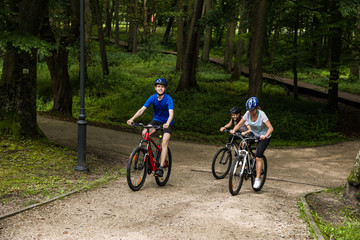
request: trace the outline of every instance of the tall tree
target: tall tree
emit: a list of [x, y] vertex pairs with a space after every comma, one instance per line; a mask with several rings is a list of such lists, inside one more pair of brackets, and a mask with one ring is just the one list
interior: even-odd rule
[[99, 3], [99, 0], [91, 0], [91, 9], [94, 16], [95, 16], [97, 28], [98, 30], [98, 35], [100, 48], [100, 52], [102, 63], [102, 70], [104, 75], [108, 75], [109, 73], [109, 68], [107, 59], [106, 46], [104, 38], [104, 33], [103, 28], [101, 11]]
[[340, 0], [330, 0], [330, 19], [329, 40], [330, 60], [331, 58], [330, 65], [330, 77], [328, 95], [328, 107], [332, 109], [338, 109], [338, 91], [339, 71], [341, 58], [342, 38], [342, 31], [343, 33], [341, 22], [342, 24], [342, 15], [339, 9], [340, 5], [339, 6]]
[[184, 0], [177, 0], [177, 8], [178, 12], [177, 19], [177, 44], [176, 42], [177, 50], [176, 49], [177, 53], [176, 70], [178, 71], [181, 71], [183, 63], [184, 49], [184, 25], [185, 23], [183, 14], [184, 10]]
[[241, 17], [239, 27], [239, 32], [237, 40], [236, 49], [236, 51], [234, 63], [234, 69], [232, 73], [231, 78], [233, 80], [237, 80], [240, 78], [242, 71], [242, 59], [245, 54], [245, 36], [247, 32], [248, 27], [247, 20], [249, 15], [248, 14], [245, 10], [245, 6], [241, 6]]
[[[45, 57], [50, 72], [54, 99], [52, 111], [59, 112], [70, 115], [72, 114], [72, 93], [68, 68], [69, 47], [77, 41], [79, 36], [79, 28], [80, 24], [79, 21], [80, 5], [78, 0], [71, 0], [71, 6], [65, 4], [56, 9], [52, 9], [52, 11], [46, 10], [46, 17], [43, 22], [41, 30], [41, 38], [57, 47], [51, 50], [50, 55]], [[69, 17], [71, 20], [71, 24], [66, 24]], [[62, 32], [62, 33], [59, 37], [57, 33]], [[65, 15], [61, 15], [61, 12], [65, 12]]]
[[120, 45], [119, 34], [120, 36], [119, 26], [120, 22], [119, 24], [119, 1], [121, 0], [114, 0], [115, 2], [114, 1], [115, 9], [115, 44], [119, 46]]
[[199, 24], [198, 24], [202, 14], [203, 0], [195, 0], [194, 11], [190, 25], [188, 30], [187, 30], [185, 54], [184, 55], [182, 72], [179, 84], [177, 88], [177, 92], [178, 91], [186, 90], [194, 88], [198, 88], [196, 80], [196, 71], [198, 60], [199, 44], [200, 32], [201, 28]]
[[226, 72], [230, 73], [232, 70], [233, 60], [234, 44], [235, 32], [238, 19], [237, 18], [239, 14], [238, 9], [238, 1], [234, 0], [229, 0], [225, 2], [225, 12], [227, 17], [226, 30], [226, 41], [225, 45], [224, 64], [224, 68]]
[[[4, 5], [8, 11], [6, 18], [6, 26], [1, 26], [1, 28], [5, 28], [7, 32], [11, 34], [9, 37], [16, 37], [17, 43], [21, 42], [21, 46], [10, 40], [7, 45], [3, 62], [3, 66], [2, 77], [0, 81], [0, 131], [2, 134], [6, 133], [16, 137], [20, 137], [24, 136], [29, 137], [43, 136], [43, 135], [37, 124], [36, 117], [36, 97], [37, 63], [37, 49], [33, 47], [36, 43], [41, 23], [45, 15], [48, 3], [48, 0], [35, 0], [31, 1], [25, 0], [13, 0]], [[26, 44], [30, 42], [30, 46]]]
[[[209, 60], [210, 52], [212, 37], [212, 25], [210, 24], [208, 24], [205, 28], [204, 44], [203, 46], [202, 57], [201, 57], [204, 62], [208, 62]], [[212, 9], [213, 5], [213, 0], [205, 0], [204, 5], [204, 15], [206, 14]]]
[[249, 85], [248, 96], [255, 96], [260, 98], [262, 94], [262, 85], [263, 81], [262, 76], [262, 65], [263, 47], [265, 34], [265, 30], [267, 6], [267, 0], [253, 0], [253, 6], [251, 16], [251, 21], [250, 52], [249, 75]]
[[293, 75], [294, 95], [294, 100], [298, 100], [298, 71], [297, 67], [298, 63], [298, 35], [300, 16], [299, 9], [298, 0], [296, 0], [295, 5], [295, 13], [294, 30], [293, 47], [294, 51], [293, 64]]
[[132, 54], [135, 54], [137, 51], [138, 46], [137, 45], [138, 41], [137, 41], [138, 21], [138, 5], [137, 0], [131, 0], [128, 6], [128, 17], [129, 25], [128, 44], [128, 50], [131, 51]]
[[352, 77], [355, 81], [358, 80], [359, 80], [359, 64], [360, 46], [360, 18], [358, 18], [360, 17], [356, 18], [357, 22], [355, 25], [355, 28], [353, 34], [354, 38], [352, 40], [352, 58], [353, 58], [350, 70], [351, 79]]

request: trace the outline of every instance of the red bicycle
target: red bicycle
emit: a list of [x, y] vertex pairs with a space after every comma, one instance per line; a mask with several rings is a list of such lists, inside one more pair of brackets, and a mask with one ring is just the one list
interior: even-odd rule
[[[147, 174], [154, 173], [156, 183], [160, 186], [164, 186], [168, 182], [170, 175], [171, 171], [172, 161], [171, 152], [169, 148], [164, 167], [163, 168], [164, 172], [163, 177], [155, 176], [155, 172], [160, 166], [161, 145], [163, 133], [163, 128], [161, 125], [157, 126], [145, 125], [141, 123], [133, 123], [132, 126], [136, 127], [141, 126], [147, 130], [145, 134], [144, 139], [140, 140], [139, 146], [134, 149], [129, 158], [127, 166], [127, 181], [130, 188], [134, 191], [139, 190], [143, 185], [145, 181]], [[157, 145], [155, 142], [150, 136], [150, 128], [154, 128], [157, 130], [161, 130], [159, 137], [159, 142]], [[151, 145], [153, 145], [155, 149], [155, 156], [152, 150]]]

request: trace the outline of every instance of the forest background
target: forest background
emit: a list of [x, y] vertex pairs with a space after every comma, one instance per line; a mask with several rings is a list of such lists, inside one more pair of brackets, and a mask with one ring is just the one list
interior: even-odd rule
[[[338, 90], [360, 94], [359, 68], [359, 1], [339, 0], [310, 1], [304, 0], [261, 0], [249, 1], [199, 0], [157, 1], [84, 0], [85, 32], [85, 88], [86, 117], [88, 121], [125, 128], [125, 123], [153, 92], [153, 81], [160, 76], [169, 81], [167, 92], [174, 98], [176, 129], [173, 138], [209, 143], [222, 143], [225, 137], [217, 130], [229, 120], [228, 109], [235, 105], [243, 107], [248, 96], [257, 96], [275, 129], [271, 146], [304, 146], [333, 143], [359, 137], [359, 116], [357, 112], [339, 105]], [[77, 118], [79, 110], [79, 71], [80, 1], [58, 1], [54, 0], [18, 1], [5, 0], [0, 3], [1, 42], [0, 132], [12, 139], [3, 146], [12, 146], [14, 139], [44, 137], [36, 124], [36, 115], [39, 111], [45, 114], [67, 118]], [[297, 86], [298, 81], [310, 82], [327, 88], [328, 98], [324, 100], [310, 97], [302, 97]], [[266, 81], [262, 76], [263, 72], [294, 79], [294, 85], [292, 89]], [[359, 159], [357, 158], [347, 184], [353, 194], [359, 191], [360, 181]], [[218, 66], [208, 62], [212, 58], [223, 59], [223, 66]], [[152, 118], [150, 109], [139, 120], [146, 122]], [[249, 74], [245, 75], [240, 70], [249, 66]], [[163, 50], [178, 53], [164, 55]]]

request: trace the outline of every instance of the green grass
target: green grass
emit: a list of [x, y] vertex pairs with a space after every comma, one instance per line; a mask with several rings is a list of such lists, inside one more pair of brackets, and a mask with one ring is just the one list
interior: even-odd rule
[[[298, 80], [301, 81], [319, 86], [326, 88], [330, 87], [329, 86], [329, 78], [330, 74], [329, 70], [321, 69], [307, 68], [299, 69]], [[342, 91], [360, 95], [360, 80], [353, 80], [349, 75], [349, 68], [341, 70], [340, 78], [338, 83], [339, 91]], [[286, 71], [282, 73], [276, 73], [282, 75], [289, 78], [293, 78], [293, 74], [292, 71]]]
[[[341, 208], [334, 207], [332, 211], [334, 211], [333, 215], [338, 219], [342, 219], [341, 224], [335, 224], [331, 222], [325, 220], [315, 212], [312, 211], [313, 218], [320, 230], [325, 239], [350, 240], [356, 239], [360, 239], [360, 219], [358, 213], [356, 215], [356, 209], [351, 206], [346, 205]], [[343, 198], [344, 190], [343, 186], [337, 188], [333, 188], [325, 190], [325, 191], [339, 196], [339, 198]]]
[[[89, 79], [86, 83], [86, 91], [85, 106], [87, 119], [126, 127], [126, 122], [143, 104], [149, 96], [155, 93], [153, 83], [156, 78], [162, 77], [168, 80], [169, 84], [167, 91], [173, 98], [175, 106], [175, 128], [173, 136], [180, 139], [211, 143], [221, 143], [227, 138], [217, 130], [229, 121], [228, 110], [233, 106], [238, 105], [243, 107], [247, 99], [248, 79], [243, 77], [238, 81], [230, 82], [230, 74], [225, 73], [221, 66], [210, 63], [199, 63], [197, 78], [198, 91], [176, 92], [180, 77], [180, 73], [175, 71], [176, 56], [144, 51], [144, 54], [132, 55], [123, 49], [112, 45], [107, 48], [110, 67], [110, 76], [102, 76], [100, 65], [100, 57], [94, 53], [88, 68]], [[345, 140], [344, 136], [337, 131], [338, 117], [335, 112], [328, 112], [325, 104], [302, 99], [295, 103], [292, 97], [287, 95], [287, 90], [277, 85], [272, 85], [265, 82], [263, 86], [263, 96], [260, 103], [261, 107], [266, 113], [275, 129], [272, 139], [271, 146], [309, 146], [321, 144], [329, 144]], [[45, 68], [40, 68], [38, 92], [38, 110], [43, 111], [50, 110], [51, 106], [50, 97], [42, 93], [49, 93], [51, 88]], [[69, 67], [74, 94], [73, 103], [73, 116], [77, 116], [79, 111], [78, 78], [78, 65], [74, 64]], [[137, 121], [148, 122], [152, 119], [152, 110], [148, 109]]]
[[120, 166], [103, 160], [97, 156], [89, 155], [87, 158], [87, 164], [92, 172], [86, 174], [74, 170], [77, 163], [77, 152], [66, 147], [58, 146], [43, 140], [38, 140], [28, 139], [18, 140], [5, 136], [0, 136], [0, 200], [4, 204], [16, 202], [20, 207], [40, 202], [62, 194], [70, 192], [76, 189], [85, 189], [97, 184], [119, 176], [125, 172]]

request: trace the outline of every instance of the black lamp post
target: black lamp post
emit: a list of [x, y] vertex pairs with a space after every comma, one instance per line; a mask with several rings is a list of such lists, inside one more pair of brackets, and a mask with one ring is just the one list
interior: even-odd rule
[[87, 123], [85, 119], [86, 117], [85, 113], [84, 100], [84, 43], [84, 0], [80, 0], [80, 104], [79, 119], [77, 123], [78, 125], [78, 161], [75, 170], [80, 171], [87, 171], [89, 170], [86, 164], [86, 125]]

